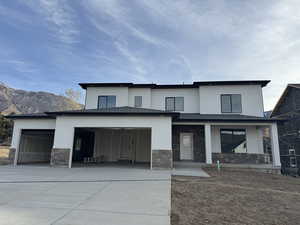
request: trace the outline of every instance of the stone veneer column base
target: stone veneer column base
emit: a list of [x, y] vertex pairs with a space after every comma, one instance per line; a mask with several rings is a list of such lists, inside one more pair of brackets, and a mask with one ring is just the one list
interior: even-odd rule
[[9, 151], [9, 158], [8, 156], [9, 162], [10, 164], [14, 164], [14, 161], [16, 152], [16, 148], [10, 148]]
[[271, 162], [271, 158], [269, 154], [260, 154], [240, 153], [232, 153], [234, 154], [228, 153], [212, 153], [212, 158], [214, 163], [218, 160], [222, 163], [242, 164], [270, 164]]
[[51, 160], [50, 165], [53, 166], [67, 166], [69, 165], [70, 149], [66, 148], [53, 148], [51, 152]]
[[152, 150], [152, 169], [172, 169], [173, 165], [172, 152], [172, 150]]

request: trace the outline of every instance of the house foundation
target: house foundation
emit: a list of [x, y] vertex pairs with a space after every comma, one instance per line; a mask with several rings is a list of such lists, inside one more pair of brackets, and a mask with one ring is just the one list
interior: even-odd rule
[[171, 169], [173, 166], [172, 151], [170, 150], [152, 150], [152, 169]]
[[51, 166], [67, 166], [69, 165], [70, 153], [71, 149], [65, 148], [53, 148], [51, 152], [51, 163], [50, 161]]
[[232, 154], [228, 153], [212, 153], [212, 159], [215, 164], [218, 160], [221, 163], [243, 164], [269, 164], [271, 161], [271, 156], [268, 154], [250, 154], [236, 153]]

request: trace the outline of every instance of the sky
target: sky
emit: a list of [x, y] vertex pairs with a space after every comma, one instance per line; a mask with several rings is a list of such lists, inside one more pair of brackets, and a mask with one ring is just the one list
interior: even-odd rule
[[79, 90], [78, 82], [105, 82], [166, 83], [192, 83], [193, 81], [270, 79], [271, 83], [264, 89], [264, 98], [265, 110], [271, 110], [288, 83], [298, 83], [300, 78], [300, 0], [253, 0], [249, 1], [233, 0], [80, 0], [1, 0], [0, 8], [0, 81], [14, 88], [36, 91], [46, 91], [61, 94], [68, 88]]

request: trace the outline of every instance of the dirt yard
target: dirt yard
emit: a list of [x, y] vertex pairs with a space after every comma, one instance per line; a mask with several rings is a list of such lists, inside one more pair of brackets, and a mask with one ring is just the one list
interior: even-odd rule
[[211, 178], [198, 178], [174, 176], [172, 179], [172, 213], [171, 217], [172, 225], [200, 225], [204, 224], [219, 225], [294, 225], [300, 224], [300, 177], [296, 178], [250, 171], [241, 171], [225, 169], [218, 173], [215, 169], [205, 169], [211, 176]]
[[7, 164], [8, 164], [8, 163], [9, 147], [7, 146], [0, 146], [0, 165]]
[[9, 151], [9, 147], [7, 146], [0, 146], [0, 158], [8, 158]]

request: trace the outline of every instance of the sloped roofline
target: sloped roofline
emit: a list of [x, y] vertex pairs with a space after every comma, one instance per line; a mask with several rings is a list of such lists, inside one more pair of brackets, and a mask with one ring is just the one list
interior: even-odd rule
[[289, 89], [292, 88], [296, 88], [300, 89], [300, 84], [288, 84], [280, 97], [271, 113], [270, 117], [273, 117], [275, 113], [278, 109], [280, 105], [286, 96], [288, 92]]

